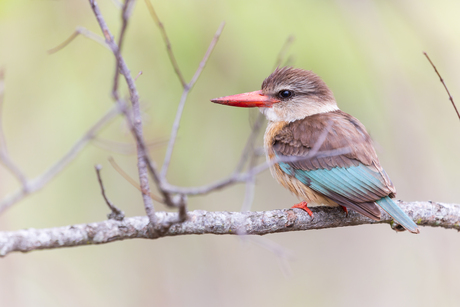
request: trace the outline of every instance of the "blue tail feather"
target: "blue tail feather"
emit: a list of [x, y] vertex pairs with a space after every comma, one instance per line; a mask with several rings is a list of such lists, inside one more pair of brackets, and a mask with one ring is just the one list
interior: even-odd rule
[[404, 228], [413, 233], [419, 233], [419, 231], [418, 227], [397, 205], [393, 200], [387, 196], [382, 198], [376, 202], [379, 206], [389, 214], [397, 223], [401, 224]]

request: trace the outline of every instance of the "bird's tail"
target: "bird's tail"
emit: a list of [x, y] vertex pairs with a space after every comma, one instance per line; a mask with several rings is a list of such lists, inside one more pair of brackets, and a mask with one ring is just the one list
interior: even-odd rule
[[387, 196], [375, 202], [379, 205], [379, 206], [389, 214], [395, 221], [401, 225], [406, 229], [412, 233], [417, 234], [419, 233], [419, 229], [417, 225], [406, 215], [392, 199]]

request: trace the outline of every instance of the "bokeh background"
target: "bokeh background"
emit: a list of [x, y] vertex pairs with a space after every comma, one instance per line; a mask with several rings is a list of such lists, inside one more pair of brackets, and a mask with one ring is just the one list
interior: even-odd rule
[[[168, 177], [171, 183], [183, 186], [196, 186], [212, 182], [230, 174], [236, 165], [256, 113], [209, 103], [211, 98], [259, 89], [263, 79], [271, 72], [278, 52], [289, 35], [296, 36], [288, 54], [294, 66], [312, 70], [321, 76], [332, 89], [341, 108], [361, 120], [374, 138], [381, 162], [398, 189], [398, 198], [405, 200], [429, 200], [460, 203], [460, 124], [441, 84], [422, 52], [426, 50], [438, 66], [454, 97], [460, 97], [460, 2], [448, 0], [339, 1], [246, 1], [240, 0], [224, 1], [154, 0], [153, 4], [166, 28], [179, 64], [187, 80], [191, 78], [219, 24], [225, 20], [227, 24], [220, 40], [187, 102]], [[131, 240], [102, 245], [8, 255], [0, 261], [0, 306], [350, 306], [459, 306], [460, 235], [454, 230], [423, 228], [420, 235], [396, 234], [386, 224], [271, 235], [244, 241], [232, 236], [187, 236], [152, 240]], [[55, 55], [48, 55], [46, 51], [62, 42], [80, 25], [100, 35], [98, 26], [87, 1], [1, 0], [0, 5], [0, 66], [4, 67], [6, 88], [2, 122], [10, 155], [31, 179], [38, 176], [65, 153], [84, 132], [113, 105], [110, 95], [114, 65], [110, 51], [81, 36]], [[28, 197], [0, 216], [0, 231], [51, 227], [100, 221], [106, 218], [108, 210], [100, 194], [93, 166], [98, 162], [104, 166], [102, 174], [109, 197], [130, 216], [144, 215], [141, 195], [109, 165], [107, 158], [112, 155], [130, 175], [136, 178], [136, 156], [105, 150], [93, 142], [58, 176], [41, 191]], [[181, 87], [170, 64], [160, 33], [150, 17], [143, 1], [138, 1], [131, 17], [123, 52], [133, 75], [143, 71], [136, 84], [145, 110], [144, 121], [146, 139], [161, 143], [152, 148], [152, 157], [161, 164], [166, 147], [160, 142], [168, 138], [181, 93]], [[252, 210], [266, 210], [289, 207], [297, 201], [265, 172], [258, 177]], [[244, 185], [237, 185], [224, 190], [188, 200], [190, 209], [239, 211], [244, 197]], [[99, 139], [134, 144], [122, 119], [118, 117], [99, 135]], [[113, 33], [119, 34], [120, 10], [114, 1], [100, 0], [99, 5]], [[0, 164], [0, 199], [19, 188], [18, 181]], [[156, 210], [167, 210], [158, 204]]]

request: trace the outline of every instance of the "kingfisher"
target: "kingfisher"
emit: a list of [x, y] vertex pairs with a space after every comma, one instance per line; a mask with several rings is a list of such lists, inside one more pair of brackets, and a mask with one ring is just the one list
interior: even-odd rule
[[392, 199], [396, 194], [396, 190], [388, 175], [381, 166], [371, 139], [364, 126], [359, 120], [339, 109], [332, 92], [321, 78], [311, 71], [290, 67], [279, 67], [263, 81], [261, 90], [211, 99], [215, 103], [238, 107], [258, 107], [260, 112], [267, 118], [268, 122], [264, 137], [264, 146], [271, 173], [276, 180], [300, 199], [300, 203], [293, 206], [304, 210], [313, 218], [313, 214], [307, 205], [341, 206], [347, 214], [350, 209], [379, 222], [381, 218], [380, 208], [389, 214], [397, 224], [412, 233], [419, 233], [419, 228]]

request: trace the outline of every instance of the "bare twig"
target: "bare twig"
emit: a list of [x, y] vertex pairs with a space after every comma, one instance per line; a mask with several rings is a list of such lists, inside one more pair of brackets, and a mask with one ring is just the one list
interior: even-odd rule
[[[142, 192], [142, 191], [138, 183], [125, 172], [124, 171], [116, 162], [113, 158], [114, 157], [109, 157], [109, 159], [108, 159], [114, 169], [124, 178], [133, 186], [137, 189]], [[150, 192], [149, 196], [154, 200], [161, 203], [165, 203], [164, 202], [162, 199]]]
[[[107, 42], [117, 60], [121, 74], [123, 75], [128, 86], [132, 107], [132, 111], [134, 119], [131, 126], [131, 130], [135, 136], [137, 144], [138, 154], [138, 161], [139, 179], [146, 213], [149, 218], [152, 225], [155, 223], [155, 218], [153, 202], [149, 195], [150, 193], [148, 170], [149, 160], [147, 151], [144, 143], [143, 136], [142, 124], [138, 93], [133, 79], [130, 72], [108, 27], [103, 17], [95, 0], [89, 0], [92, 9]], [[155, 168], [152, 172], [156, 172]]]
[[[320, 151], [320, 149], [332, 127], [332, 122], [328, 122], [327, 125], [320, 135], [318, 139], [313, 147], [306, 156], [279, 156], [255, 167], [251, 166], [246, 173], [242, 173], [238, 169], [228, 177], [211, 184], [199, 187], [184, 188], [171, 185], [167, 182], [163, 183], [163, 190], [172, 193], [177, 193], [187, 195], [197, 195], [206, 194], [218, 190], [235, 183], [252, 181], [256, 175], [266, 170], [270, 167], [281, 162], [287, 163], [292, 162], [296, 162], [310, 159], [314, 157], [320, 158], [325, 157], [329, 157], [346, 154], [350, 152], [351, 148], [345, 147], [332, 150], [328, 150]], [[247, 144], [251, 144], [252, 135], [250, 135]], [[243, 152], [242, 157], [246, 156], [246, 148]]]
[[[273, 70], [282, 65], [282, 63], [285, 57], [287, 51], [290, 47], [294, 41], [295, 37], [291, 35], [291, 36], [288, 37], [278, 54], [277, 59], [274, 66]], [[288, 59], [289, 61], [289, 58]]]
[[118, 63], [118, 59], [120, 56], [122, 46], [128, 23], [129, 18], [131, 14], [132, 9], [134, 6], [135, 0], [125, 0], [121, 11], [122, 23], [119, 36], [117, 52], [119, 53], [116, 55], [115, 64], [115, 72], [113, 86], [112, 91], [112, 95], [115, 100], [119, 100], [118, 92], [119, 74], [120, 71]]
[[184, 89], [188, 86], [183, 76], [173, 53], [171, 44], [163, 24], [159, 19], [155, 11], [153, 6], [149, 0], [145, 0], [146, 5], [152, 18], [159, 28], [166, 46], [168, 55], [175, 72], [178, 77], [181, 84]]
[[[255, 187], [255, 176], [250, 176], [246, 182], [245, 192], [245, 196], [241, 210], [242, 212], [246, 211], [250, 211], [254, 199]], [[254, 154], [254, 140], [251, 147], [251, 157], [249, 161], [248, 169], [252, 169], [256, 166], [258, 156]], [[263, 115], [259, 114], [251, 134], [255, 134], [257, 135], [261, 125], [263, 121]]]
[[160, 176], [162, 180], [166, 177], [172, 153], [176, 139], [185, 102], [189, 93], [198, 79], [202, 71], [205, 66], [207, 61], [219, 38], [225, 25], [225, 22], [222, 22], [215, 34], [200, 64], [191, 80], [184, 88], [178, 108], [176, 115], [171, 133], [170, 139], [165, 157]]
[[25, 175], [21, 169], [13, 162], [8, 153], [7, 149], [5, 136], [3, 130], [3, 108], [5, 87], [5, 83], [4, 78], [5, 72], [3, 68], [0, 68], [0, 161], [17, 179], [21, 184], [23, 190], [27, 190], [27, 179]]
[[59, 51], [65, 47], [75, 39], [78, 35], [82, 35], [98, 43], [104, 47], [110, 50], [110, 47], [105, 43], [104, 39], [99, 36], [96, 34], [82, 27], [77, 27], [74, 33], [67, 39], [64, 42], [53, 48], [48, 50], [48, 53], [51, 54], [55, 53]]
[[290, 250], [285, 247], [266, 237], [258, 236], [246, 236], [244, 235], [239, 237], [243, 239], [249, 239], [249, 241], [265, 249], [274, 254], [277, 258], [279, 262], [280, 268], [284, 275], [288, 277], [292, 275], [291, 267], [289, 261], [293, 260], [296, 258], [294, 253]]
[[263, 114], [259, 113], [256, 120], [255, 121], [252, 129], [242, 153], [239, 161], [237, 166], [235, 170], [236, 174], [242, 171], [248, 159], [253, 153], [254, 149], [254, 145], [256, 141], [256, 137], [257, 137], [259, 133], [265, 118]]
[[[161, 202], [165, 204], [170, 207], [177, 207], [176, 203], [174, 203], [168, 191], [163, 188], [165, 184], [164, 182], [160, 180], [159, 174], [155, 163], [147, 156], [145, 158], [145, 163], [148, 171], [152, 177], [156, 185], [159, 189], [159, 191], [162, 195], [163, 199]], [[142, 152], [146, 153], [148, 152], [145, 144], [143, 140], [139, 138], [139, 135], [133, 132], [136, 140], [137, 147], [139, 153], [139, 148]], [[129, 113], [124, 113], [131, 131], [134, 131], [132, 120]], [[142, 193], [144, 194], [148, 192], [148, 195], [150, 196], [153, 194], [149, 191], [142, 190], [142, 185], [140, 188]]]
[[[311, 158], [314, 155], [308, 155], [306, 156], [295, 156], [281, 157], [273, 159], [268, 162], [263, 163], [249, 170], [245, 173], [234, 173], [229, 176], [228, 177], [207, 185], [196, 187], [180, 187], [165, 183], [163, 189], [169, 193], [176, 193], [190, 196], [207, 194], [221, 189], [236, 183], [246, 182], [258, 174], [266, 170], [270, 167], [277, 163], [284, 162], [286, 163], [291, 162], [295, 162]], [[333, 150], [323, 151], [318, 151], [314, 156], [318, 158], [335, 156], [349, 153], [351, 149], [348, 147]]]
[[139, 72], [135, 78], [134, 81], [138, 81], [137, 80], [143, 73], [144, 72], [140, 71]]
[[8, 196], [0, 202], [0, 214], [24, 197], [41, 189], [70, 163], [92, 138], [114, 118], [120, 113], [122, 107], [118, 105], [114, 105], [111, 109], [90, 128], [72, 147], [63, 157], [41, 175], [27, 182], [27, 190], [22, 189]]
[[241, 208], [241, 212], [250, 211], [254, 199], [255, 187], [255, 176], [251, 176], [246, 182], [244, 200], [243, 199], [243, 204]]
[[123, 5], [119, 0], [112, 0], [112, 2], [116, 8], [121, 9], [122, 9]]
[[124, 218], [124, 212], [122, 211], [118, 208], [110, 201], [106, 195], [105, 191], [100, 172], [102, 168], [102, 166], [98, 164], [99, 165], [95, 165], [95, 168], [98, 180], [101, 190], [102, 195], [106, 203], [112, 212], [108, 215], [108, 219], [113, 219], [118, 221], [122, 221]]
[[[259, 212], [211, 212], [199, 210], [186, 213], [188, 217], [186, 222], [179, 224], [175, 224], [165, 229], [160, 225], [170, 224], [178, 218], [178, 214], [169, 212], [155, 212], [158, 223], [153, 227], [149, 227], [149, 220], [145, 217], [136, 217], [126, 218], [122, 221], [108, 220], [102, 222], [68, 226], [48, 229], [30, 229], [7, 232], [0, 232], [0, 257], [12, 252], [26, 252], [43, 249], [52, 249], [85, 245], [109, 243], [115, 241], [138, 238], [155, 239], [162, 237], [197, 234], [214, 234], [219, 235], [245, 233], [249, 235], [264, 235], [274, 233], [318, 229], [343, 227], [370, 224], [393, 224], [392, 218], [383, 210], [381, 221], [375, 221], [353, 211], [346, 216], [340, 207], [311, 207], [314, 216], [314, 220], [305, 212], [299, 209], [287, 209]], [[460, 205], [431, 202], [409, 202], [397, 201], [398, 205], [420, 226], [439, 227], [460, 230]]]
[[190, 196], [203, 195], [207, 194], [211, 192], [217, 191], [233, 184], [238, 183], [245, 182], [247, 181], [247, 177], [237, 173], [229, 176], [223, 179], [217, 181], [210, 184], [196, 187], [181, 187], [172, 185], [168, 183], [164, 183], [163, 189], [169, 193], [175, 193], [182, 194]]
[[[236, 173], [240, 173], [243, 169], [246, 162], [249, 158], [249, 164], [248, 169], [252, 169], [256, 163], [256, 159], [258, 155], [255, 152], [255, 142], [265, 118], [263, 114], [259, 113], [255, 122], [252, 130], [242, 154], [240, 160], [236, 169]], [[250, 176], [246, 182], [245, 192], [245, 196], [242, 207], [241, 212], [249, 211], [253, 202], [255, 186], [255, 176]], [[277, 58], [275, 62], [274, 69], [281, 65], [285, 57], [287, 51], [292, 44], [294, 40], [294, 36], [289, 36], [277, 55]], [[321, 144], [325, 141], [324, 140], [320, 140]]]
[[[133, 142], [133, 144], [114, 141], [102, 138], [97, 137], [93, 139], [92, 144], [101, 148], [108, 151], [115, 152], [121, 154], [128, 155], [132, 155], [136, 153], [136, 146]], [[151, 141], [146, 144], [148, 149], [154, 149], [165, 146], [169, 139], [161, 139], [160, 137], [158, 141]]]
[[[0, 123], [2, 123], [3, 115], [4, 91], [5, 93], [5, 71], [3, 67], [1, 67], [0, 70]], [[3, 125], [0, 125], [0, 150], [1, 150], [6, 147], [6, 142], [5, 137], [3, 131]]]
[[445, 89], [454, 108], [456, 112], [459, 119], [460, 119], [460, 114], [454, 102], [453, 98], [450, 93], [443, 79], [437, 69], [433, 62], [431, 60], [426, 52], [423, 52], [423, 53], [426, 57], [434, 69]]

